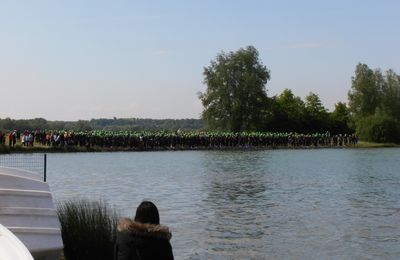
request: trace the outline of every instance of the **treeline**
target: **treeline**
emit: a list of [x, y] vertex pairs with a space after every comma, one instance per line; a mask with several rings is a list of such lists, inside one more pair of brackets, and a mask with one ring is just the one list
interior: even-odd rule
[[156, 130], [167, 130], [176, 131], [177, 129], [186, 130], [200, 130], [205, 128], [203, 121], [198, 119], [150, 119], [128, 118], [98, 119], [71, 121], [49, 121], [43, 118], [27, 119], [22, 119], [18, 120], [8, 118], [4, 119], [0, 119], [0, 130], [6, 131], [15, 130], [23, 131], [28, 130], [30, 131], [47, 129], [52, 130], [58, 130], [65, 129], [79, 131], [101, 130], [114, 131], [133, 131]]
[[308, 134], [315, 133], [350, 134], [355, 132], [363, 140], [377, 142], [400, 142], [400, 77], [392, 69], [383, 74], [379, 69], [372, 70], [366, 64], [358, 64], [353, 77], [351, 89], [348, 94], [349, 100], [348, 104], [340, 102], [336, 104], [334, 109], [331, 113], [324, 107], [318, 95], [314, 93], [309, 93], [304, 100], [297, 96], [289, 89], [284, 90], [281, 94], [271, 97], [267, 95], [266, 85], [270, 78], [270, 72], [260, 59], [257, 49], [252, 46], [248, 46], [237, 51], [228, 53], [222, 52], [217, 55], [204, 70], [204, 82], [207, 86], [206, 91], [198, 94], [203, 106], [202, 118], [210, 129], [237, 132], [247, 131], [292, 132]]
[[333, 134], [349, 134], [354, 133], [353, 129], [349, 127], [350, 112], [345, 103], [337, 103], [334, 110], [330, 112], [324, 107], [318, 95], [314, 93], [309, 93], [303, 101], [300, 97], [294, 95], [290, 89], [285, 89], [281, 94], [268, 98], [268, 102], [264, 120], [265, 120], [263, 131], [280, 132], [315, 133], [322, 133], [329, 132]]
[[360, 63], [356, 67], [354, 76], [352, 78], [352, 84], [351, 89], [348, 93], [348, 105], [339, 101], [332, 112], [327, 112], [317, 94], [311, 93], [306, 97], [304, 101], [299, 97], [294, 96], [291, 90], [286, 89], [279, 95], [269, 98], [269, 112], [266, 117], [266, 126], [267, 130], [280, 131], [287, 129], [290, 131], [307, 133], [328, 131], [334, 134], [347, 133], [355, 133], [361, 140], [384, 143], [391, 142], [400, 143], [400, 76], [390, 69], [384, 73], [379, 69], [371, 69], [365, 64]]
[[336, 104], [334, 110], [330, 112], [323, 106], [317, 94], [311, 93], [303, 100], [299, 97], [294, 96], [291, 90], [285, 89], [281, 94], [268, 99], [269, 101], [267, 108], [265, 128], [269, 131], [289, 131], [305, 133], [312, 133], [316, 132], [321, 133], [328, 131], [334, 134], [342, 134], [355, 133], [361, 140], [384, 143], [391, 142], [400, 143], [400, 76], [396, 74], [393, 70], [389, 70], [384, 73], [379, 69], [374, 70], [370, 68], [365, 64], [358, 64], [353, 77], [351, 89], [348, 94], [349, 104], [340, 102]]
[[[329, 132], [333, 134], [348, 134], [355, 133], [353, 129], [349, 127], [350, 112], [345, 103], [337, 103], [334, 111], [330, 112], [323, 106], [318, 95], [311, 93], [303, 100], [299, 97], [294, 95], [291, 90], [285, 89], [281, 94], [273, 97], [268, 100], [268, 105], [270, 109], [266, 117], [261, 120], [262, 127], [258, 130], [268, 132], [288, 132], [309, 134]], [[165, 130], [176, 131], [177, 129], [186, 130], [210, 130], [201, 119], [150, 119], [128, 118], [98, 119], [71, 121], [49, 121], [43, 118], [27, 119], [14, 119], [6, 118], [0, 120], [0, 129], [4, 132], [12, 130], [17, 130], [22, 131], [27, 130], [31, 131], [48, 129], [49, 130], [60, 130], [62, 129], [80, 131], [102, 130], [109, 131], [149, 131]]]

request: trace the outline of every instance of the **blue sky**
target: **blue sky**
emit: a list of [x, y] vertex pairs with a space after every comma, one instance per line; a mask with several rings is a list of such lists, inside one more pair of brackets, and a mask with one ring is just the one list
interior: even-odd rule
[[41, 117], [51, 120], [69, 120], [119, 117], [162, 118], [199, 118], [202, 108], [196, 93], [207, 89], [203, 82], [203, 69], [221, 51], [233, 51], [252, 44], [259, 50], [261, 60], [271, 72], [271, 79], [266, 86], [269, 97], [278, 94], [285, 88], [289, 88], [297, 95], [303, 98], [311, 91], [319, 95], [325, 107], [331, 110], [338, 101], [347, 102], [347, 93], [351, 86], [351, 78], [358, 62], [365, 63], [372, 68], [380, 68], [384, 71], [391, 68], [400, 74], [400, 1], [373, 1], [369, 0], [339, 1], [258, 1], [254, 0], [208, 1], [183, 0], [179, 1], [44, 1], [0, 1], [0, 118], [30, 118]]

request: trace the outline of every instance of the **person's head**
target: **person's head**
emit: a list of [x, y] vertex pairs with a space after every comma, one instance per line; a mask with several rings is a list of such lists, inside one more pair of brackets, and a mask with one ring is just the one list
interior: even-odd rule
[[144, 223], [153, 224], [160, 225], [159, 214], [157, 207], [151, 202], [149, 201], [143, 201], [138, 207], [136, 210], [135, 221], [137, 222]]

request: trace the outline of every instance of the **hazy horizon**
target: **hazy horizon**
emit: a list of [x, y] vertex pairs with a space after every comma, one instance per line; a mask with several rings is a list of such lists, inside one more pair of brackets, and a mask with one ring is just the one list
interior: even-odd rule
[[258, 49], [262, 62], [271, 72], [271, 79], [266, 86], [270, 97], [279, 94], [287, 87], [303, 99], [310, 92], [317, 93], [326, 109], [332, 110], [337, 102], [347, 102], [347, 96], [356, 65], [360, 62], [383, 71], [393, 69], [396, 73], [400, 72], [399, 55], [400, 36], [397, 32], [400, 25], [399, 13], [400, 1], [310, 1], [219, 1], [156, 1], [151, 3], [135, 1], [44, 1], [1, 2], [0, 17], [0, 86], [2, 97], [0, 104], [0, 118], [24, 119], [41, 118], [52, 121], [71, 121], [104, 118], [134, 118], [171, 119], [198, 118], [203, 108], [196, 94], [207, 89], [203, 82], [203, 68], [222, 51], [229, 52], [251, 45]]

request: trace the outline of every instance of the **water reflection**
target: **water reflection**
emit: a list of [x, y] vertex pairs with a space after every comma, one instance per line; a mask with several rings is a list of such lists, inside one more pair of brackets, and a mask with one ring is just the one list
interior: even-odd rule
[[208, 216], [205, 236], [207, 236], [206, 245], [209, 250], [205, 253], [209, 256], [223, 256], [239, 258], [248, 256], [249, 248], [254, 248], [253, 257], [260, 257], [264, 255], [263, 251], [264, 245], [263, 240], [269, 217], [268, 212], [268, 208], [275, 205], [266, 195], [268, 182], [264, 181], [265, 174], [264, 165], [260, 162], [265, 158], [265, 154], [260, 153], [238, 152], [216, 152], [203, 154], [201, 160], [205, 170], [204, 183], [208, 195], [205, 197], [204, 202], [212, 213]]

